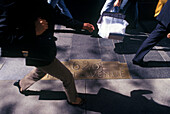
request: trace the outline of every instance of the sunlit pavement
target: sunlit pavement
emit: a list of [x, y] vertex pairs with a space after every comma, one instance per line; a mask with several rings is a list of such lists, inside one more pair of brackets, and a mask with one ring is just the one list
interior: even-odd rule
[[[55, 35], [58, 39], [56, 43], [58, 47], [57, 58], [64, 62], [71, 60], [80, 59], [98, 59], [104, 62], [108, 61], [112, 62], [115, 61], [127, 65], [129, 77], [125, 79], [121, 78], [109, 79], [102, 79], [98, 78], [94, 79], [77, 79], [75, 80], [78, 92], [80, 96], [86, 98], [86, 103], [81, 107], [74, 107], [66, 103], [66, 98], [62, 84], [59, 80], [41, 80], [39, 81], [29, 88], [31, 90], [27, 97], [19, 93], [17, 88], [12, 84], [17, 80], [22, 78], [34, 68], [30, 67], [24, 65], [26, 61], [22, 58], [0, 58], [0, 114], [101, 114], [99, 113], [106, 114], [161, 114], [159, 113], [168, 114], [170, 111], [170, 93], [169, 89], [170, 85], [170, 78], [169, 64], [170, 58], [169, 47], [170, 39], [165, 39], [156, 46], [146, 55], [145, 60], [150, 62], [150, 67], [140, 67], [132, 64], [132, 58], [134, 57], [135, 53], [143, 41], [150, 34], [143, 32], [142, 27], [139, 27], [139, 30], [134, 30], [125, 37], [123, 41], [91, 37], [91, 34], [81, 34], [84, 32], [75, 32], [74, 30], [66, 28], [62, 26], [56, 26], [56, 30]], [[121, 69], [113, 69], [118, 71]]]

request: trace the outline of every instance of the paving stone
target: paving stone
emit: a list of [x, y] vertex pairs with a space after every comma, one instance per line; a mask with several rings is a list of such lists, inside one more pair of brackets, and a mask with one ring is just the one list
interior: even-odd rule
[[70, 59], [101, 59], [100, 54], [100, 50], [99, 50], [100, 48], [98, 44], [98, 40], [96, 39], [90, 38], [83, 36], [76, 36], [78, 37], [74, 36], [76, 37], [73, 36], [72, 43], [72, 47], [71, 52]]

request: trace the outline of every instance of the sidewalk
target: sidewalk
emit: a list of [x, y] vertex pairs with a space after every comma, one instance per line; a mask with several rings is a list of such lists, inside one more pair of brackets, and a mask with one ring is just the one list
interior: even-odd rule
[[61, 81], [51, 81], [47, 80], [43, 81], [42, 80], [34, 84], [30, 89], [31, 90], [30, 95], [26, 96], [23, 95], [18, 92], [17, 88], [13, 86], [14, 81], [7, 80], [5, 81], [0, 81], [0, 88], [1, 92], [0, 94], [1, 98], [0, 107], [0, 113], [3, 114], [161, 114], [159, 113], [167, 114], [170, 110], [170, 101], [169, 103], [170, 96], [170, 92], [168, 87], [170, 86], [170, 79], [143, 79], [145, 80], [137, 79], [114, 79], [110, 80], [75, 80], [78, 91], [86, 100], [86, 104], [81, 107], [74, 107], [66, 103], [66, 99], [62, 85]]
[[[136, 51], [142, 42], [148, 35], [148, 33], [133, 31], [137, 35], [132, 34], [127, 37], [122, 41], [112, 40], [108, 39], [94, 38], [87, 34], [78, 34], [71, 29], [67, 29], [62, 26], [56, 26], [56, 31], [55, 35], [58, 39], [57, 43], [58, 49], [57, 58], [62, 61], [66, 61], [78, 59], [80, 60], [83, 59], [99, 59], [106, 62], [111, 61], [116, 61], [127, 65], [130, 76], [128, 79], [77, 79], [75, 80], [77, 88], [79, 94], [86, 99], [86, 104], [81, 107], [74, 107], [66, 103], [66, 98], [63, 87], [61, 81], [57, 80], [41, 80], [31, 86], [29, 95], [25, 96], [19, 93], [17, 88], [12, 84], [17, 80], [22, 78], [34, 67], [29, 67], [24, 65], [26, 61], [22, 58], [0, 58], [1, 69], [0, 70], [0, 114], [161, 114], [159, 113], [168, 114], [170, 111], [170, 90], [169, 92], [170, 82], [169, 68], [170, 67], [166, 66], [165, 55], [166, 54], [166, 59], [167, 61], [170, 54], [167, 50], [169, 49], [167, 40], [159, 44], [162, 50], [152, 50], [150, 54], [145, 58], [148, 60], [153, 60], [151, 59], [162, 61], [162, 64], [158, 63], [153, 67], [145, 68], [133, 65], [131, 61]], [[115, 70], [122, 70], [120, 69], [112, 69]], [[157, 67], [161, 65], [161, 67]]]

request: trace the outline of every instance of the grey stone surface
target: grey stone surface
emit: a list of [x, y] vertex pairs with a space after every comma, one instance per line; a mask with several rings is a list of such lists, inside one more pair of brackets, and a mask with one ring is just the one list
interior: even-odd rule
[[89, 38], [89, 36], [75, 35], [73, 36], [72, 45], [72, 49], [71, 49], [72, 51], [71, 52], [70, 59], [101, 59], [100, 52], [100, 50], [98, 49], [100, 49], [98, 40], [93, 38]]
[[[32, 90], [28, 96], [25, 96], [19, 93], [17, 88], [14, 86], [13, 85], [14, 81], [0, 81], [0, 91], [1, 89], [0, 98], [0, 113], [3, 114], [85, 114], [84, 111], [86, 110], [75, 107], [72, 106], [67, 104], [66, 99], [66, 97], [64, 93], [64, 90], [60, 81], [40, 81], [31, 86], [30, 90]], [[85, 89], [84, 91], [85, 86], [85, 82], [83, 80], [75, 83], [77, 84], [75, 85], [79, 86], [78, 91], [79, 92], [85, 93]]]
[[23, 77], [33, 69], [33, 67], [27, 66], [25, 66], [25, 59], [23, 58], [8, 58], [4, 57], [2, 58], [5, 63], [4, 64], [1, 68], [0, 71], [0, 80], [17, 80], [22, 78]]
[[[128, 67], [131, 77], [136, 79], [143, 78], [149, 79], [156, 78], [168, 78], [170, 77], [169, 72], [170, 61], [169, 60], [170, 56], [169, 47], [170, 40], [165, 38], [146, 55], [145, 58], [146, 61], [149, 61], [149, 67], [144, 68], [132, 64], [132, 60], [137, 50], [140, 46], [143, 41], [148, 37], [149, 33], [141, 32], [146, 26], [142, 25], [142, 26], [135, 30], [130, 30], [122, 41], [107, 39], [96, 38], [84, 33], [85, 32], [77, 33], [76, 34], [75, 30], [68, 28], [63, 27], [65, 26], [56, 26], [56, 30], [67, 30], [65, 31], [59, 31], [55, 32], [55, 36], [59, 39], [56, 42], [58, 49], [57, 58], [62, 61], [67, 61], [71, 59], [100, 59], [104, 61], [117, 61], [128, 64]], [[33, 69], [33, 67], [25, 66], [25, 60], [22, 58], [2, 58], [1, 56], [0, 63], [0, 79], [3, 80], [20, 79], [26, 75], [29, 71]]]
[[138, 113], [143, 114], [151, 113], [152, 114], [165, 113], [165, 114], [170, 111], [170, 105], [169, 98], [170, 100], [169, 93], [169, 87], [168, 89], [170, 79], [146, 79], [142, 80], [136, 79], [132, 79], [122, 80], [118, 79], [118, 80], [96, 80], [87, 81], [87, 88], [86, 92], [91, 94], [86, 98], [90, 99], [90, 98], [94, 100], [92, 101], [88, 101], [90, 105], [87, 105], [86, 109], [97, 111], [106, 114], [111, 114], [113, 113], [120, 114], [124, 113], [129, 114], [134, 114]]
[[127, 34], [123, 41], [95, 38], [87, 34], [77, 34], [74, 30], [70, 29], [65, 30], [66, 28], [59, 26], [55, 29], [62, 29], [63, 31], [56, 31], [55, 36], [58, 37], [58, 41], [56, 43], [58, 47], [58, 51], [57, 58], [62, 61], [67, 61], [70, 59], [101, 59], [104, 61], [117, 61], [127, 63], [130, 74], [132, 79], [92, 80], [76, 80], [76, 84], [78, 91], [82, 97], [86, 98], [87, 102], [85, 106], [80, 108], [71, 106], [67, 104], [66, 99], [62, 85], [59, 80], [51, 81], [53, 80], [40, 81], [34, 84], [30, 89], [34, 91], [28, 96], [24, 96], [19, 93], [16, 87], [13, 86], [14, 81], [22, 78], [34, 68], [26, 65], [25, 67], [25, 60], [22, 58], [8, 58], [0, 57], [0, 62], [0, 114], [24, 114], [47, 114], [101, 114], [112, 114], [112, 112], [119, 114], [124, 113], [123, 111], [130, 112], [128, 114], [145, 112], [141, 114], [148, 113], [152, 113], [156, 114], [165, 113], [169, 111], [170, 103], [170, 94], [169, 87], [170, 81], [169, 77], [170, 71], [169, 69], [170, 65], [169, 61], [170, 54], [169, 49], [170, 39], [164, 39], [146, 55], [145, 60], [149, 62], [150, 67], [143, 67], [137, 66], [132, 64], [132, 60], [137, 50], [143, 41], [147, 38], [148, 34], [149, 33], [141, 32], [143, 27], [144, 28], [148, 26], [143, 26], [138, 30], [131, 31], [131, 34]]
[[170, 98], [169, 94], [170, 94], [169, 88], [170, 84], [170, 79], [142, 79], [144, 80], [138, 79], [114, 79], [110, 80], [76, 80], [75, 83], [80, 96], [84, 97], [86, 100], [86, 104], [82, 107], [74, 107], [67, 104], [66, 99], [62, 85], [61, 81], [57, 80], [42, 80], [37, 82], [28, 89], [31, 91], [29, 96], [25, 96], [19, 93], [17, 87], [13, 86], [14, 80], [8, 81], [0, 81], [0, 113], [3, 114], [24, 114], [40, 114], [72, 114], [112, 114], [113, 112], [116, 114], [122, 114], [125, 110], [127, 114], [137, 114], [133, 112], [145, 114], [147, 113], [152, 114], [160, 114], [160, 112], [164, 113], [170, 110]]

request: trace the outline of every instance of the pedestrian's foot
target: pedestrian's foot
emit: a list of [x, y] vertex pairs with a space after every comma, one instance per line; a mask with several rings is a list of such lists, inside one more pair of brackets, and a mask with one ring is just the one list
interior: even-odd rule
[[85, 100], [79, 97], [77, 97], [75, 102], [69, 102], [68, 100], [68, 104], [75, 106], [82, 106], [85, 102]]
[[19, 80], [13, 84], [14, 86], [18, 87], [19, 92], [22, 94], [26, 95], [26, 90], [22, 90], [22, 88], [20, 86], [20, 80]]

